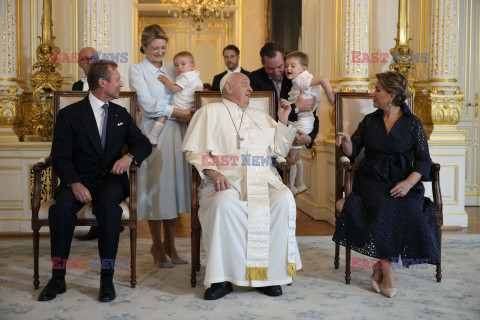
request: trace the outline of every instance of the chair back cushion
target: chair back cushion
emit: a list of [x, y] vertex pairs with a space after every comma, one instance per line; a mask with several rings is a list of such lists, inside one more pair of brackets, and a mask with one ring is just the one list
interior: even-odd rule
[[[274, 112], [275, 108], [274, 92], [260, 91], [253, 91], [250, 97], [249, 108], [253, 108], [261, 110], [267, 113], [274, 118], [275, 118]], [[195, 94], [195, 111], [206, 105], [216, 102], [221, 102], [222, 98], [221, 93], [217, 91], [196, 91]]]
[[[85, 98], [89, 93], [88, 91], [55, 91], [53, 99], [53, 109], [54, 121], [53, 126], [55, 123], [56, 116], [59, 110], [65, 107], [81, 100]], [[123, 107], [127, 110], [134, 120], [136, 120], [136, 92], [120, 92], [120, 97], [111, 101]]]

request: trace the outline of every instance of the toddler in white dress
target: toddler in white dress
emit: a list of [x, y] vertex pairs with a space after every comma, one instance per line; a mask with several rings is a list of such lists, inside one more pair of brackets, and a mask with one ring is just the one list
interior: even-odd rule
[[[285, 70], [286, 77], [292, 81], [292, 88], [289, 93], [288, 103], [295, 104], [302, 90], [304, 99], [315, 98], [314, 110], [307, 112], [297, 112], [298, 119], [295, 123], [299, 129], [307, 134], [312, 132], [315, 119], [314, 113], [320, 103], [321, 97], [322, 86], [330, 103], [333, 105], [334, 101], [334, 97], [330, 82], [325, 76], [314, 76], [307, 71], [308, 63], [308, 54], [298, 51], [286, 55]], [[294, 195], [301, 193], [307, 189], [303, 181], [303, 166], [299, 154], [302, 146], [292, 146], [287, 158], [287, 162], [290, 166], [290, 185], [289, 187]]]

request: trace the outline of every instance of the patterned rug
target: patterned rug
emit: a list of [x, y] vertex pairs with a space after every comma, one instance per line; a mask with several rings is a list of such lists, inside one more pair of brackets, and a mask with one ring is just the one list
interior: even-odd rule
[[[283, 295], [275, 298], [268, 297], [250, 288], [234, 287], [234, 292], [217, 301], [203, 301], [204, 286], [202, 282], [204, 271], [203, 265], [198, 277], [199, 283], [195, 289], [190, 287], [190, 265], [178, 265], [171, 269], [162, 269], [154, 266], [149, 250], [151, 243], [149, 239], [139, 239], [137, 253], [137, 288], [131, 289], [129, 285], [129, 272], [127, 260], [129, 256], [129, 239], [122, 239], [120, 244], [117, 269], [114, 281], [118, 298], [110, 303], [98, 303], [97, 299], [99, 284], [98, 255], [96, 242], [72, 242], [71, 258], [84, 259], [70, 262], [72, 268], [67, 271], [67, 292], [48, 302], [36, 302], [40, 290], [34, 290], [32, 283], [33, 270], [32, 239], [12, 240], [2, 240], [0, 244], [0, 319], [166, 319], [378, 319], [382, 318], [423, 319], [480, 319], [480, 235], [446, 235], [443, 239], [443, 279], [441, 283], [435, 282], [435, 267], [430, 265], [405, 270], [396, 264], [397, 296], [391, 299], [376, 293], [369, 286], [370, 269], [353, 269], [351, 285], [344, 285], [344, 260], [337, 271], [333, 267], [334, 244], [329, 237], [299, 237], [298, 241], [304, 269], [298, 272], [292, 286], [283, 286]], [[40, 244], [40, 289], [44, 286], [50, 277], [49, 240], [42, 237]], [[183, 257], [190, 259], [189, 239], [177, 239], [177, 247]], [[352, 252], [356, 267], [370, 267], [371, 259]], [[202, 250], [202, 260], [206, 256]], [[344, 257], [343, 247], [340, 254]]]

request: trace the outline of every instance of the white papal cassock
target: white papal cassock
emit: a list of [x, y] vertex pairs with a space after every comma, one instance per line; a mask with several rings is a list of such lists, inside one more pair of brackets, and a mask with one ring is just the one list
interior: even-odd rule
[[[275, 155], [282, 157], [286, 156], [295, 137], [297, 129], [292, 123], [287, 126], [275, 121], [267, 114], [251, 107], [243, 109], [224, 98], [221, 103], [212, 103], [198, 110], [189, 124], [182, 146], [188, 161], [197, 168], [202, 178], [199, 194], [200, 200], [199, 217], [203, 231], [202, 236], [207, 255], [205, 285], [209, 286], [213, 283], [228, 281], [241, 286], [252, 286], [256, 287], [291, 283], [296, 271], [302, 268], [295, 235], [296, 206], [292, 193], [282, 182], [275, 167], [271, 166], [271, 157]], [[214, 169], [225, 175], [232, 189], [216, 192], [213, 185], [203, 173], [203, 169]], [[241, 138], [240, 149], [237, 149], [237, 128]]]

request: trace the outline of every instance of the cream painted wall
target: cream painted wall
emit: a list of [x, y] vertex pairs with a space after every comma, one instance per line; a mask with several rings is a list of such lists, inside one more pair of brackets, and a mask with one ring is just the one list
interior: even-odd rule
[[249, 71], [253, 71], [261, 67], [261, 64], [259, 52], [261, 48], [265, 43], [266, 37], [266, 16], [267, 0], [241, 0], [242, 24], [241, 22], [242, 33], [241, 48], [240, 46], [241, 54], [241, 66]]
[[[388, 0], [388, 5], [386, 5], [386, 1], [382, 0], [373, 0], [371, 9], [372, 17], [371, 22], [370, 49], [370, 53], [377, 52], [383, 53], [384, 52], [390, 52], [390, 49], [395, 47], [395, 41], [397, 30], [396, 23], [397, 25], [398, 9], [398, 0]], [[374, 78], [376, 73], [387, 71], [391, 62], [391, 56], [387, 63], [372, 63], [370, 66], [370, 77]], [[414, 22], [410, 19], [411, 26]]]

